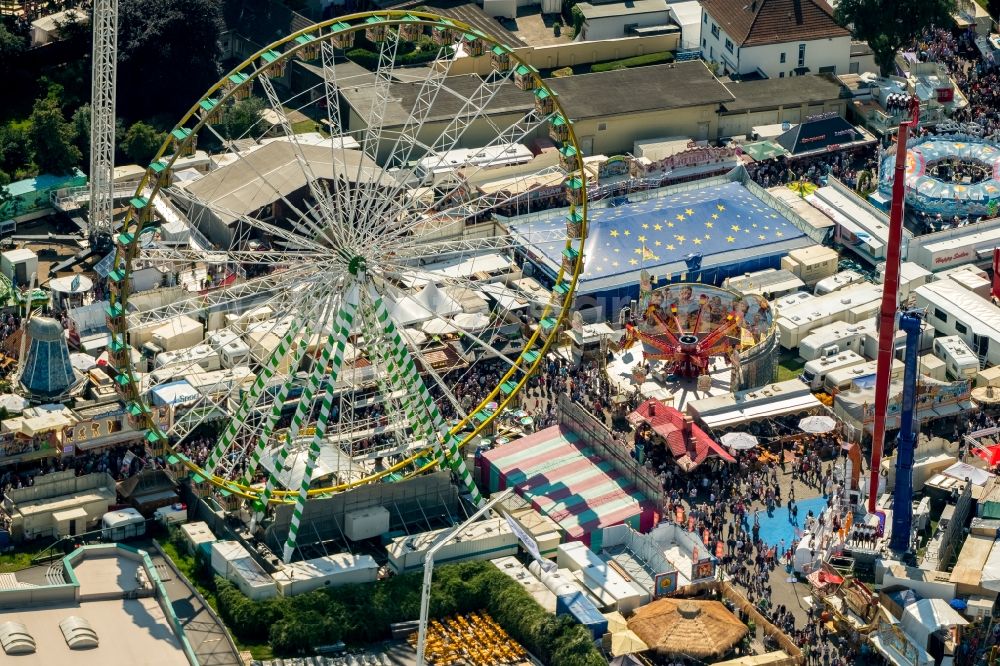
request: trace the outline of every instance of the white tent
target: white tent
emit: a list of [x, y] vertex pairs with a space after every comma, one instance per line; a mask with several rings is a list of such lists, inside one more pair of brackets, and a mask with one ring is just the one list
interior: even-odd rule
[[458, 332], [458, 329], [448, 321], [439, 319], [434, 319], [424, 323], [422, 326], [422, 331], [428, 335], [445, 335]]
[[389, 309], [394, 321], [403, 326], [409, 326], [427, 321], [437, 316], [450, 316], [462, 312], [462, 308], [459, 302], [432, 283], [428, 283], [415, 295], [402, 298], [391, 305]]
[[0, 407], [7, 409], [9, 414], [13, 414], [20, 413], [30, 405], [29, 401], [21, 396], [14, 394], [8, 393], [6, 394], [0, 394]]
[[914, 641], [919, 646], [925, 649], [927, 648], [929, 636], [940, 628], [948, 628], [958, 625], [964, 625], [969, 624], [955, 609], [951, 608], [948, 601], [941, 599], [922, 599], [905, 607], [902, 612], [901, 622], [903, 629]]

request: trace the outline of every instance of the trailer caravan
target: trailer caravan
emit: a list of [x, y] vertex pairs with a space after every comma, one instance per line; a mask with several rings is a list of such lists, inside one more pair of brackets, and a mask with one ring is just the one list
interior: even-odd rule
[[219, 353], [213, 350], [209, 345], [199, 344], [192, 347], [171, 352], [166, 350], [156, 356], [154, 364], [156, 369], [172, 366], [200, 367], [202, 371], [214, 371], [219, 370], [221, 366]]
[[207, 339], [209, 346], [219, 354], [222, 367], [229, 369], [249, 365], [250, 361], [250, 346], [236, 333], [226, 329], [213, 332]]
[[828, 374], [837, 370], [854, 367], [865, 363], [865, 359], [857, 353], [851, 351], [847, 351], [835, 356], [822, 357], [806, 363], [799, 378], [810, 387], [813, 392], [822, 390]]
[[146, 520], [135, 508], [127, 508], [108, 512], [102, 516], [101, 525], [101, 536], [104, 541], [121, 541], [131, 538], [144, 535], [146, 531]]
[[933, 347], [934, 355], [946, 363], [946, 375], [955, 380], [974, 380], [980, 369], [979, 360], [961, 337], [956, 335], [939, 337], [934, 340]]
[[[851, 367], [834, 370], [826, 375], [823, 386], [823, 391], [830, 395], [835, 395], [840, 392], [852, 389], [856, 383], [873, 380], [877, 370], [877, 361], [873, 360]], [[904, 365], [900, 360], [894, 359], [890, 376], [892, 380], [899, 380], [903, 378]]]
[[915, 289], [917, 307], [926, 309], [928, 322], [942, 335], [959, 335], [976, 356], [981, 366], [1000, 366], [1000, 308], [947, 278], [929, 283]]
[[[863, 336], [861, 354], [869, 359], [877, 358], [879, 339], [877, 328], [874, 319], [869, 320], [870, 326]], [[924, 320], [921, 327], [918, 350], [922, 352], [929, 352], [932, 346], [936, 329]], [[905, 352], [906, 338], [906, 332], [896, 329], [894, 341], [894, 354], [896, 358], [902, 359]]]
[[874, 319], [852, 324], [837, 322], [819, 327], [801, 340], [798, 346], [799, 357], [808, 362], [823, 357], [833, 356], [848, 351], [863, 355], [864, 345], [864, 340], [866, 333], [875, 331]]
[[881, 287], [866, 282], [849, 286], [841, 290], [807, 300], [783, 309], [778, 308], [776, 322], [779, 332], [781, 346], [787, 349], [796, 348], [804, 337], [821, 326], [835, 322], [856, 323], [872, 317], [877, 313], [881, 297]]
[[861, 283], [865, 280], [864, 276], [859, 272], [851, 270], [845, 270], [818, 281], [815, 287], [815, 295], [820, 296], [840, 290], [853, 284]]
[[727, 277], [723, 282], [723, 288], [745, 295], [759, 295], [769, 300], [775, 299], [795, 292], [803, 288], [805, 284], [801, 279], [787, 270], [770, 268], [760, 271], [746, 273], [742, 276]]

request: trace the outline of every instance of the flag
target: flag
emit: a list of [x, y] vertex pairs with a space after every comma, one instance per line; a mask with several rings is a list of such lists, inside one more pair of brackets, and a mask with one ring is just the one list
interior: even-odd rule
[[642, 247], [642, 256], [643, 260], [651, 260], [655, 259], [656, 255], [643, 244]]

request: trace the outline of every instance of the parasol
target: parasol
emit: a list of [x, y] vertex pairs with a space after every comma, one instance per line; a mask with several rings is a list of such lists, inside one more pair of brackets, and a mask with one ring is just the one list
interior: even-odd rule
[[809, 416], [800, 420], [798, 425], [801, 430], [808, 433], [817, 434], [822, 434], [832, 432], [836, 427], [836, 421], [833, 417], [827, 416]]
[[750, 434], [745, 432], [731, 432], [723, 435], [720, 440], [722, 444], [733, 450], [746, 450], [751, 449], [757, 446], [758, 442], [757, 438]]

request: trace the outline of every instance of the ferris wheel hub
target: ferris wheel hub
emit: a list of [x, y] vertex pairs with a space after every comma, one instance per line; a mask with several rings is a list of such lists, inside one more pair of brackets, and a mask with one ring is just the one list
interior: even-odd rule
[[350, 258], [348, 262], [348, 269], [351, 274], [356, 276], [365, 271], [366, 270], [367, 262], [366, 258], [360, 255], [357, 255]]

